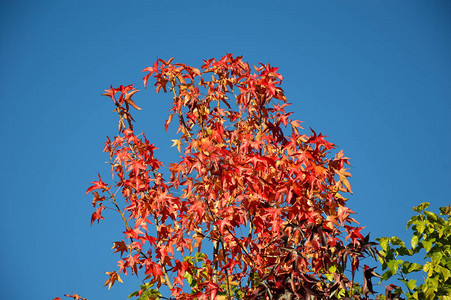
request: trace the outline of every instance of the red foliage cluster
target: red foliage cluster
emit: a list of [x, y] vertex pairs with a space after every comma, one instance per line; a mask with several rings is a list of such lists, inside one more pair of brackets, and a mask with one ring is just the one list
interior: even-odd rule
[[[94, 194], [92, 222], [103, 219], [102, 212], [108, 205], [119, 213], [124, 223], [124, 239], [114, 243], [113, 249], [120, 254], [119, 271], [125, 274], [144, 271], [146, 286], [137, 295], [141, 295], [152, 285], [167, 285], [175, 299], [332, 299], [345, 296], [361, 299], [365, 293], [354, 281], [354, 274], [359, 268], [361, 259], [369, 254], [374, 255], [373, 244], [363, 236], [346, 203], [345, 193], [351, 192], [348, 169], [349, 159], [342, 153], [330, 154], [335, 147], [320, 134], [304, 132], [299, 121], [291, 119], [286, 109], [289, 105], [281, 87], [283, 78], [273, 66], [261, 64], [252, 68], [240, 58], [229, 54], [219, 59], [206, 60], [200, 69], [159, 59], [145, 71], [144, 84], [153, 76], [157, 91], [172, 92], [173, 104], [166, 128], [176, 116], [180, 137], [172, 141], [181, 153], [180, 161], [169, 165], [170, 179], [163, 176], [162, 163], [154, 155], [155, 147], [145, 136], [134, 132], [130, 107], [140, 109], [131, 98], [138, 91], [131, 85], [108, 89], [105, 94], [113, 100], [120, 118], [118, 135], [107, 140], [104, 151], [110, 155], [114, 183], [108, 185], [99, 177], [88, 190]], [[108, 272], [109, 278], [106, 283], [110, 287], [120, 278], [117, 272]]]

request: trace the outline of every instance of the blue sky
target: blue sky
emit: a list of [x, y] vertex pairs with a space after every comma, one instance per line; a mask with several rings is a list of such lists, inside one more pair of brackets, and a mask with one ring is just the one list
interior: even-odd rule
[[[99, 94], [111, 85], [130, 84], [142, 89], [142, 69], [152, 64], [155, 59], [175, 57], [176, 61], [199, 66], [202, 60], [230, 53], [241, 55], [252, 64], [263, 62], [276, 66], [285, 77], [284, 88], [295, 118], [304, 121], [304, 125], [324, 134], [351, 158], [354, 194], [347, 204], [358, 213], [356, 217], [374, 238], [389, 235], [408, 236], [405, 226], [414, 205], [428, 200], [434, 209], [449, 204], [451, 87], [451, 4], [447, 1], [109, 1], [41, 1], [0, 1], [1, 67], [1, 155], [4, 164], [0, 179], [2, 192], [0, 294], [1, 299], [49, 299], [74, 291], [90, 299], [123, 299], [136, 288], [137, 279], [125, 277], [126, 284], [117, 284], [109, 292], [102, 286], [107, 277], [103, 272], [115, 270], [118, 256], [112, 253], [111, 243], [122, 238], [122, 229], [116, 215], [106, 214], [106, 221], [90, 227], [91, 198], [83, 194], [98, 172], [107, 175], [107, 157], [102, 151], [105, 137], [116, 133], [116, 120], [111, 103]], [[135, 115], [138, 125], [161, 150], [156, 154], [166, 163], [178, 156], [171, 144], [171, 133], [164, 134], [163, 123], [170, 104], [169, 96], [157, 95], [150, 89], [134, 97], [143, 110]]]

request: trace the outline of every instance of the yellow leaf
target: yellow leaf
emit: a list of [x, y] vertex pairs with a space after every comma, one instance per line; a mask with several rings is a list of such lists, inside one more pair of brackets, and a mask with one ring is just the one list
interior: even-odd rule
[[181, 148], [182, 144], [181, 140], [170, 140], [174, 143], [173, 144], [171, 147], [177, 146], [178, 151], [181, 152]]

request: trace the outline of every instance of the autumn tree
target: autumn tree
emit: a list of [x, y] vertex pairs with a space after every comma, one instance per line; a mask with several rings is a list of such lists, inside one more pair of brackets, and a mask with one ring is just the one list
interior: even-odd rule
[[[101, 221], [105, 207], [114, 210], [123, 221], [123, 239], [113, 243], [114, 252], [119, 254], [118, 270], [109, 272], [105, 285], [111, 286], [121, 279], [120, 274], [135, 274], [143, 277], [141, 288], [130, 295], [145, 299], [345, 299], [366, 299], [372, 293], [371, 282], [374, 268], [364, 267], [364, 285], [359, 285], [355, 277], [364, 257], [375, 254], [372, 242], [361, 234], [362, 227], [350, 216], [354, 213], [345, 205], [351, 189], [348, 170], [349, 159], [321, 134], [303, 129], [300, 121], [292, 119], [282, 87], [283, 77], [274, 66], [262, 64], [251, 66], [238, 57], [229, 54], [219, 59], [205, 60], [200, 68], [158, 59], [151, 67], [145, 68], [144, 87], [153, 82], [157, 91], [171, 94], [172, 107], [165, 125], [166, 129], [174, 120], [178, 129], [173, 145], [180, 153], [180, 159], [165, 166], [156, 156], [156, 147], [145, 135], [134, 132], [132, 111], [141, 109], [131, 98], [139, 91], [131, 85], [110, 88], [103, 94], [111, 100], [119, 117], [118, 135], [107, 139], [104, 150], [109, 155], [113, 180], [109, 183], [100, 176], [86, 192], [94, 195], [92, 205], [96, 208], [90, 222]], [[164, 295], [163, 285], [171, 292]]]

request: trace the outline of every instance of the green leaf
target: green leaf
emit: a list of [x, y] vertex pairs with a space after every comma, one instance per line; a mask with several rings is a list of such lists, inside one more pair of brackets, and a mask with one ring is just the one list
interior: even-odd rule
[[344, 297], [346, 294], [346, 290], [345, 290], [341, 288], [339, 292], [338, 293], [339, 298], [340, 297]]
[[379, 255], [377, 255], [377, 257], [382, 266], [382, 270], [385, 270], [387, 268], [386, 261], [386, 254], [385, 252], [381, 250], [382, 251], [378, 251]]
[[419, 239], [418, 235], [413, 235], [411, 241], [411, 243], [412, 249], [416, 248], [416, 247], [418, 244]]
[[439, 281], [438, 276], [433, 276], [435, 277], [429, 278], [426, 280], [427, 285], [431, 286], [431, 288], [435, 291], [439, 290], [438, 289], [438, 287]]
[[419, 223], [416, 227], [416, 230], [420, 236], [423, 233], [426, 228], [426, 224], [423, 222]]
[[430, 262], [426, 262], [426, 263], [423, 267], [423, 271], [429, 275], [427, 276], [431, 276], [434, 268], [433, 267], [431, 263]]
[[392, 274], [391, 270], [387, 270], [386, 272], [382, 274], [382, 281], [386, 281], [394, 275], [395, 274]]
[[184, 261], [191, 261], [195, 258], [192, 256], [185, 256], [184, 259]]
[[184, 277], [186, 278], [189, 285], [192, 286], [193, 277], [192, 276], [190, 273], [185, 271]]
[[416, 286], [416, 281], [418, 280], [410, 279], [406, 284], [406, 285], [408, 288], [408, 289], [412, 291], [415, 290]]
[[161, 295], [158, 289], [152, 289], [148, 290], [145, 294], [147, 296], [152, 299], [160, 299]]
[[435, 294], [433, 288], [431, 286], [424, 284], [422, 288], [423, 292], [424, 293], [427, 300], [432, 299], [434, 299]]
[[432, 246], [435, 241], [435, 239], [431, 239], [429, 240], [425, 240], [421, 241], [422, 244], [426, 252], [429, 252], [431, 250]]
[[405, 248], [405, 243], [398, 237], [397, 236], [393, 236], [390, 240], [391, 240], [392, 244], [395, 245], [404, 246]]
[[196, 262], [200, 262], [204, 260], [207, 256], [205, 253], [200, 252], [196, 252], [195, 255], [196, 259], [195, 260]]
[[414, 211], [419, 212], [427, 208], [428, 206], [429, 208], [430, 203], [426, 202], [425, 202], [423, 203], [422, 203], [419, 205], [413, 208]]
[[439, 208], [440, 212], [442, 215], [446, 215], [450, 216], [451, 214], [451, 207], [449, 204], [448, 206], [442, 207]]
[[244, 295], [242, 291], [241, 290], [237, 290], [235, 294], [237, 299], [239, 299], [243, 298]]
[[392, 260], [395, 259], [395, 252], [394, 250], [389, 248], [388, 250], [389, 250], [388, 252], [384, 254], [384, 257], [386, 261]]
[[436, 222], [438, 220], [438, 216], [435, 213], [427, 211], [424, 211], [424, 213], [431, 222]]
[[[443, 238], [442, 237], [445, 233], [448, 229], [449, 230], [448, 226], [442, 226], [437, 230], [439, 238]], [[445, 237], [448, 236], [447, 234]]]
[[407, 228], [408, 230], [412, 223], [416, 224], [415, 223], [415, 220], [419, 219], [418, 218], [418, 216], [414, 216], [409, 220], [408, 221], [406, 226], [406, 230]]
[[333, 265], [329, 267], [329, 272], [331, 273], [335, 273], [337, 270], [336, 266]]
[[407, 274], [408, 273], [415, 272], [419, 271], [423, 269], [423, 266], [421, 264], [415, 263], [411, 263], [409, 266]]
[[[443, 250], [446, 256], [451, 257], [451, 249], [450, 248], [446, 249], [442, 250], [442, 252]], [[451, 261], [448, 260], [448, 261], [450, 264], [450, 266], [449, 266], [451, 270]]]
[[411, 263], [407, 261], [404, 261], [402, 264], [402, 273], [407, 274], [410, 267]]
[[398, 247], [400, 248], [396, 249], [397, 253], [402, 256], [409, 255], [411, 255], [412, 249], [408, 249], [405, 247]]
[[404, 262], [401, 260], [390, 260], [392, 261], [388, 261], [387, 264], [389, 268], [393, 275], [397, 273], [398, 269], [400, 264]]
[[386, 253], [388, 248], [389, 238], [387, 237], [381, 237], [383, 238], [378, 239], [380, 245], [382, 249], [383, 249]]
[[197, 285], [197, 280], [193, 279], [191, 284], [189, 285], [192, 287], [197, 287], [198, 283]]
[[435, 252], [430, 255], [430, 256], [433, 261], [438, 263], [442, 259], [443, 255], [441, 252]]
[[441, 266], [441, 270], [440, 270], [442, 275], [444, 279], [444, 282], [446, 282], [451, 275], [451, 271], [449, 269], [442, 267]]

